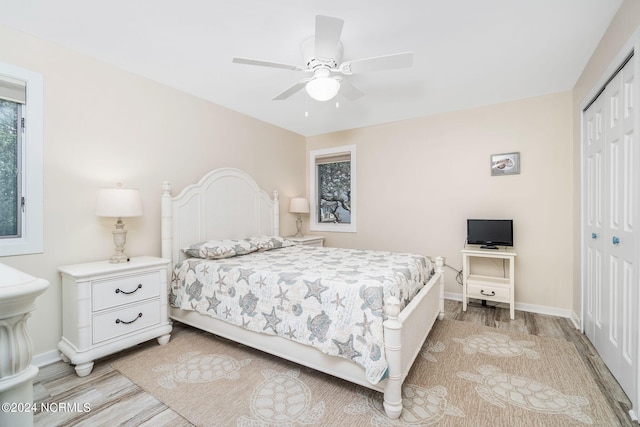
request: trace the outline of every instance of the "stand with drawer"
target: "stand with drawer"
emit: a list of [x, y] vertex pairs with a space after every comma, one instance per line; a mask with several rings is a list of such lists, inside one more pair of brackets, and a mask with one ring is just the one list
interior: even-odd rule
[[[514, 295], [514, 263], [516, 255], [515, 251], [510, 249], [482, 249], [479, 247], [470, 247], [462, 250], [463, 264], [463, 311], [466, 311], [469, 298], [506, 303], [510, 304], [510, 318], [515, 320]], [[504, 277], [474, 274], [472, 268], [472, 258], [488, 258], [505, 260], [508, 264], [508, 276]]]
[[305, 236], [299, 237], [292, 236], [286, 238], [298, 245], [311, 246], [319, 247], [323, 247], [324, 243], [324, 237], [320, 236]]
[[169, 341], [172, 327], [168, 317], [167, 294], [167, 270], [168, 260], [154, 257], [132, 258], [129, 262], [112, 264], [106, 261], [65, 266], [58, 269], [62, 274], [63, 336], [58, 345], [64, 361], [75, 365], [76, 374], [81, 377], [89, 375], [93, 368], [94, 360], [157, 337], [159, 344], [164, 345]]

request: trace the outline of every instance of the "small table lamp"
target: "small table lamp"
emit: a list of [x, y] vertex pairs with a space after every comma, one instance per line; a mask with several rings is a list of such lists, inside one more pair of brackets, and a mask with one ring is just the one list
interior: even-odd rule
[[129, 258], [124, 252], [127, 231], [124, 228], [123, 217], [133, 217], [142, 215], [142, 207], [139, 190], [135, 189], [111, 188], [105, 188], [99, 190], [96, 209], [96, 215], [102, 217], [113, 217], [117, 219], [113, 232], [113, 236], [115, 248], [115, 253], [110, 260], [111, 263], [119, 263], [128, 262]]
[[291, 198], [290, 203], [289, 212], [297, 214], [296, 227], [297, 225], [297, 232], [293, 237], [303, 237], [302, 230], [302, 222], [301, 213], [309, 213], [309, 201], [305, 198]]

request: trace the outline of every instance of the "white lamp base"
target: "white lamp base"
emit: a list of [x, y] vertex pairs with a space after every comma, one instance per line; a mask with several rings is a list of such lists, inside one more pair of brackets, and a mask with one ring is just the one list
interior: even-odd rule
[[301, 215], [298, 215], [296, 221], [297, 231], [294, 237], [303, 237], [302, 228], [302, 220]]
[[126, 241], [127, 230], [124, 229], [124, 224], [121, 218], [119, 218], [115, 226], [116, 228], [112, 231], [113, 235], [114, 243], [115, 247], [115, 251], [114, 255], [110, 258], [110, 263], [122, 263], [129, 262], [129, 257], [124, 252], [124, 248]]

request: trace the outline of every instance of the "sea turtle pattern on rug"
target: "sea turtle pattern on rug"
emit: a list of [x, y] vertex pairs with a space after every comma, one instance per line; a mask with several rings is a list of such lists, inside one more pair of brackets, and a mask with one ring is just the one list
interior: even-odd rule
[[438, 353], [443, 352], [446, 348], [445, 344], [440, 341], [434, 342], [428, 339], [423, 345], [419, 353], [421, 357], [433, 363], [437, 363], [437, 359], [434, 353]]
[[457, 375], [461, 378], [478, 383], [475, 389], [480, 396], [488, 402], [501, 408], [505, 408], [508, 404], [528, 410], [553, 415], [566, 415], [585, 424], [593, 425], [593, 420], [582, 411], [582, 407], [590, 405], [588, 399], [581, 396], [568, 396], [548, 385], [529, 378], [505, 373], [500, 368], [489, 365], [484, 365], [477, 368], [480, 375], [466, 372], [457, 372]]
[[250, 363], [252, 359], [246, 359], [239, 361], [229, 356], [217, 354], [203, 354], [197, 351], [185, 353], [178, 358], [178, 363], [160, 365], [153, 368], [153, 372], [164, 372], [168, 371], [168, 374], [158, 379], [158, 384], [165, 388], [172, 389], [176, 387], [178, 383], [203, 383], [215, 381], [223, 378], [231, 380], [235, 380], [239, 378], [239, 370]]
[[283, 373], [272, 370], [262, 370], [264, 379], [253, 391], [250, 402], [250, 408], [253, 418], [242, 416], [237, 420], [237, 427], [267, 427], [272, 426], [285, 427], [294, 426], [300, 424], [305, 425], [318, 423], [324, 415], [325, 408], [324, 401], [320, 401], [312, 409], [312, 394], [310, 388], [298, 378], [300, 372], [297, 368]]
[[520, 341], [512, 340], [509, 336], [497, 333], [487, 332], [477, 335], [472, 335], [466, 338], [453, 338], [453, 341], [462, 344], [464, 353], [469, 354], [474, 354], [477, 352], [491, 356], [502, 357], [515, 357], [523, 355], [531, 359], [539, 359], [540, 356], [538, 352], [529, 348], [537, 345], [534, 342], [522, 340]]
[[465, 417], [464, 411], [448, 403], [446, 397], [448, 392], [444, 386], [438, 386], [428, 389], [412, 384], [403, 384], [402, 389], [402, 403], [403, 407], [400, 417], [395, 420], [388, 418], [383, 407], [382, 395], [368, 390], [361, 394], [365, 400], [344, 406], [344, 412], [350, 414], [366, 414], [371, 415], [370, 425], [382, 427], [407, 426], [427, 426], [436, 424], [447, 416]]

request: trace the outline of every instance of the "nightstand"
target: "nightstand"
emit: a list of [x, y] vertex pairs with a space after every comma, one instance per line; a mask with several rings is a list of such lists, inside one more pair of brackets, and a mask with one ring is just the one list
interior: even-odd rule
[[324, 237], [320, 236], [309, 236], [295, 237], [286, 237], [293, 242], [298, 245], [313, 246], [319, 247], [323, 247], [324, 241]]
[[[512, 249], [482, 249], [478, 247], [475, 247], [462, 250], [463, 262], [463, 311], [467, 311], [468, 299], [471, 298], [506, 303], [510, 304], [510, 319], [515, 320], [515, 303], [514, 296], [515, 286], [514, 282], [515, 278], [515, 262], [516, 252]], [[508, 263], [508, 276], [484, 275], [474, 274], [471, 267], [473, 258], [484, 258], [501, 260]], [[506, 267], [503, 267], [506, 274]]]
[[58, 268], [62, 276], [63, 336], [58, 345], [64, 361], [75, 365], [76, 374], [81, 377], [89, 375], [92, 370], [95, 359], [111, 354], [156, 337], [160, 345], [168, 343], [172, 327], [168, 316], [167, 293], [168, 260], [154, 257], [136, 257], [125, 263], [112, 263], [104, 261], [64, 266]]

